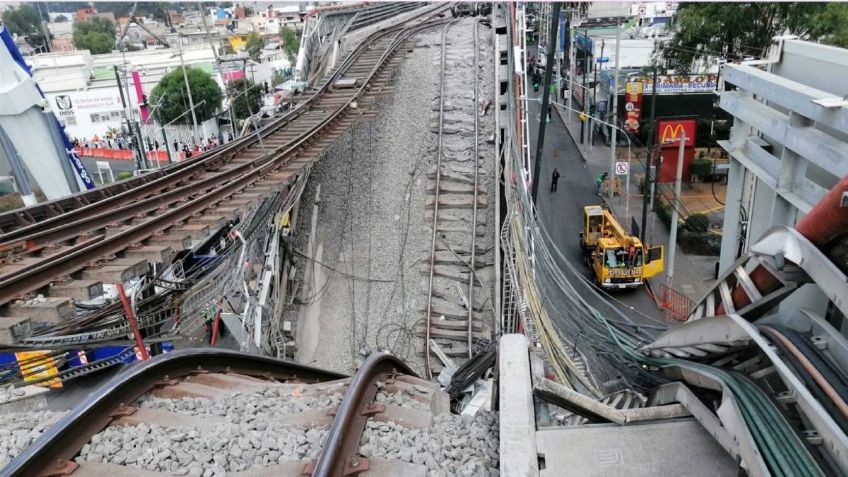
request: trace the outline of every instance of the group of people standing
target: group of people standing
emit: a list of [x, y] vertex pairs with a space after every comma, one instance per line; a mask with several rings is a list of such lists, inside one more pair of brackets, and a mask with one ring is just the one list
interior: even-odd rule
[[[211, 136], [208, 138], [201, 137], [199, 143], [196, 143], [192, 146], [184, 142], [174, 140], [172, 144], [173, 149], [176, 153], [182, 151], [187, 159], [202, 152], [214, 149], [224, 143], [223, 140], [223, 134], [218, 138]], [[232, 134], [228, 134], [226, 143], [232, 140]], [[158, 142], [157, 140], [156, 145], [157, 150], [159, 149]]]
[[120, 133], [110, 133], [101, 137], [95, 134], [91, 139], [84, 138], [80, 139], [75, 137], [71, 141], [74, 147], [81, 148], [86, 148], [90, 149], [95, 148], [119, 150], [132, 149], [133, 141], [131, 136]]

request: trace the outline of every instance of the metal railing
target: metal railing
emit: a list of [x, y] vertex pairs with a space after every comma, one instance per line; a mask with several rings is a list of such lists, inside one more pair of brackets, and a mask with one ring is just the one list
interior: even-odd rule
[[682, 293], [675, 290], [664, 284], [659, 284], [657, 290], [654, 296], [657, 303], [661, 308], [665, 309], [668, 315], [672, 318], [679, 321], [686, 321], [693, 307], [693, 303], [691, 299]]

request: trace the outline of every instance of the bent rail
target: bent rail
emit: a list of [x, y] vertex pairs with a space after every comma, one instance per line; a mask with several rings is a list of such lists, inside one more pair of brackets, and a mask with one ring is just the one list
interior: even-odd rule
[[196, 373], [211, 372], [231, 372], [277, 379], [298, 379], [320, 382], [344, 378], [344, 375], [296, 363], [268, 357], [215, 349], [191, 349], [161, 355], [148, 361], [137, 362], [105, 383], [102, 387], [43, 433], [35, 442], [0, 471], [0, 477], [21, 477], [39, 475], [54, 475], [76, 455], [94, 434], [107, 426], [114, 416], [132, 402], [164, 380]]

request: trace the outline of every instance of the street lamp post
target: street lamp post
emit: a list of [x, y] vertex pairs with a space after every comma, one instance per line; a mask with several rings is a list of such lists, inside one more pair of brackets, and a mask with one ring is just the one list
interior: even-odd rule
[[652, 171], [654, 152], [653, 144], [656, 133], [654, 124], [656, 105], [656, 88], [658, 72], [657, 64], [654, 64], [651, 105], [651, 110], [649, 122], [650, 129], [649, 131], [647, 153], [648, 151], [647, 166], [645, 176], [645, 184], [643, 198], [643, 202], [641, 224], [641, 240], [645, 243], [647, 236], [647, 217], [649, 206], [649, 195], [650, 193], [651, 209], [653, 209], [653, 199], [655, 179], [652, 175]]
[[[617, 122], [618, 116], [618, 80], [620, 61], [620, 20], [616, 19], [616, 26], [615, 66], [613, 82], [612, 107], [608, 108], [609, 112], [608, 116], [613, 123]], [[610, 132], [611, 144], [610, 171], [610, 177], [615, 177], [616, 150], [617, 144], [617, 128], [613, 127]], [[614, 188], [611, 188], [609, 195], [611, 199], [614, 194]], [[628, 160], [628, 172], [627, 176], [629, 184], [629, 157]], [[628, 197], [629, 195], [629, 185], [628, 187]]]
[[669, 247], [666, 277], [666, 286], [671, 289], [673, 285], [674, 264], [676, 251], [676, 242], [678, 230], [679, 212], [681, 205], [681, 186], [685, 144], [687, 140], [685, 131], [683, 131], [679, 139], [678, 160], [676, 167], [676, 171], [672, 215], [668, 248]]
[[[593, 88], [592, 106], [590, 109], [591, 114], [590, 118], [594, 116], [597, 112], [597, 95], [598, 75], [598, 71], [600, 67], [600, 60], [602, 60], [605, 46], [605, 42], [602, 38], [601, 45], [600, 56], [595, 60], [597, 64], [593, 64], [594, 71]], [[594, 150], [594, 130], [595, 126], [594, 121], [590, 120], [588, 131], [588, 142], [590, 149]]]

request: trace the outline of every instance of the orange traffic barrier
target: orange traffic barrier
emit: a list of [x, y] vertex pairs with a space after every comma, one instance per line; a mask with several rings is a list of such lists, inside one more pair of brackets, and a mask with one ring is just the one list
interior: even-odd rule
[[691, 299], [685, 295], [661, 283], [659, 286], [659, 294], [653, 295], [659, 306], [666, 310], [673, 319], [680, 321], [685, 321], [688, 317], [691, 311], [693, 303]]
[[[125, 149], [95, 148], [73, 148], [79, 157], [88, 157], [112, 160], [133, 160], [133, 151]], [[146, 151], [148, 161], [168, 162], [168, 151]], [[173, 156], [174, 160], [179, 161], [185, 160], [185, 153], [181, 151]]]

